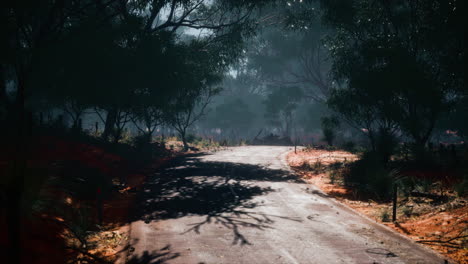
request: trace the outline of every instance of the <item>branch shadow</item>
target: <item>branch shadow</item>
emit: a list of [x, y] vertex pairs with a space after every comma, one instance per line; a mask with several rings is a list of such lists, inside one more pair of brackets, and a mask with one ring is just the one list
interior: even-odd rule
[[294, 221], [303, 221], [296, 218], [284, 216], [271, 215], [255, 212], [251, 209], [264, 205], [260, 202], [253, 202], [252, 198], [276, 191], [270, 187], [257, 183], [261, 181], [277, 182], [281, 181], [288, 182], [298, 182], [296, 176], [289, 171], [270, 169], [255, 165], [238, 163], [216, 162], [209, 162], [201, 160], [203, 153], [189, 156], [177, 158], [161, 171], [155, 172], [139, 194], [139, 206], [133, 220], [144, 220], [146, 224], [156, 220], [175, 219], [187, 216], [204, 216], [205, 220], [190, 225], [183, 234], [190, 232], [200, 233], [202, 226], [209, 224], [219, 224], [232, 231], [234, 235], [233, 245], [247, 245], [251, 244], [239, 229], [243, 227], [261, 230], [271, 229], [275, 219], [279, 218]]
[[302, 222], [302, 220], [298, 218], [281, 216], [247, 211], [243, 210], [235, 210], [227, 212], [221, 213], [214, 215], [208, 215], [203, 221], [191, 224], [189, 229], [182, 233], [183, 234], [193, 232], [200, 234], [201, 227], [207, 224], [220, 224], [226, 228], [232, 230], [234, 237], [231, 245], [253, 245], [240, 231], [240, 227], [253, 228], [263, 231], [264, 230], [273, 228], [271, 225], [275, 222], [273, 218], [278, 218], [285, 219], [297, 222]]
[[167, 261], [174, 259], [180, 256], [180, 253], [174, 253], [171, 251], [171, 247], [170, 245], [166, 245], [166, 246], [158, 250], [152, 251], [153, 252], [145, 251], [144, 251], [142, 255], [137, 255], [139, 256], [134, 255], [129, 259], [128, 259], [126, 263], [129, 264], [162, 264], [167, 263]]

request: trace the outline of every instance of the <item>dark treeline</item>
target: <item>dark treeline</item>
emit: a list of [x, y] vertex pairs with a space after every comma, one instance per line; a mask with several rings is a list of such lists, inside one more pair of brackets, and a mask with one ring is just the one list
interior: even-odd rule
[[241, 55], [243, 40], [252, 34], [256, 26], [251, 15], [267, 1], [243, 1], [139, 0], [135, 1], [119, 0], [97, 0], [83, 1], [69, 0], [19, 1], [2, 1], [0, 15], [1, 54], [0, 59], [0, 117], [2, 140], [2, 151], [10, 151], [11, 165], [6, 176], [2, 174], [2, 190], [4, 185], [6, 210], [9, 247], [6, 251], [10, 256], [8, 263], [20, 262], [20, 233], [21, 205], [27, 171], [28, 149], [36, 126], [67, 127], [79, 132], [83, 129], [83, 122], [92, 111], [98, 122], [95, 129], [103, 140], [117, 142], [122, 138], [126, 126], [130, 123], [149, 141], [154, 130], [161, 124], [173, 127], [183, 139], [186, 149], [188, 146], [185, 139], [187, 128], [200, 118], [211, 97], [219, 91], [219, 85], [223, 75], [231, 64]]
[[[249, 16], [261, 1], [219, 1], [207, 4], [201, 1], [14, 1], [2, 9], [2, 119], [8, 124], [20, 110], [24, 111], [34, 111], [33, 118], [43, 122], [48, 111], [59, 109], [63, 111], [74, 127], [79, 127], [84, 114], [92, 110], [101, 118], [104, 126], [102, 136], [105, 140], [111, 136], [115, 142], [120, 139], [124, 124], [133, 120], [137, 127], [145, 133], [151, 133], [159, 123], [165, 122], [173, 125], [180, 131], [188, 120], [181, 117], [181, 113], [190, 114], [187, 109], [192, 109], [205, 97], [216, 93], [216, 87], [227, 67], [239, 56], [242, 40], [254, 30]], [[195, 29], [202, 37], [192, 34], [183, 34], [189, 29]]]

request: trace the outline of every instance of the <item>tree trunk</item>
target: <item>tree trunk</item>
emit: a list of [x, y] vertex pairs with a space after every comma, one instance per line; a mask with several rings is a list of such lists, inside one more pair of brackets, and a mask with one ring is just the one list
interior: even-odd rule
[[4, 68], [0, 63], [0, 105], [3, 104], [6, 106], [8, 102], [7, 97], [6, 87], [5, 72]]
[[5, 127], [11, 125], [8, 120], [14, 119], [15, 105], [11, 102], [9, 100], [7, 94], [6, 78], [5, 75], [6, 75], [5, 68], [4, 66], [0, 65], [0, 115], [2, 110], [2, 107], [5, 112], [5, 116], [0, 116], [0, 122], [5, 122]]
[[25, 106], [25, 77], [21, 73], [18, 77], [18, 88], [16, 98], [16, 113], [13, 113], [16, 117], [13, 125], [15, 149], [13, 155], [13, 171], [12, 176], [9, 180], [7, 190], [7, 214], [8, 236], [9, 245], [8, 249], [9, 259], [8, 263], [21, 263], [21, 236], [22, 232], [21, 227], [21, 203], [24, 186], [26, 167], [27, 135], [26, 131], [30, 124], [26, 124], [27, 117], [25, 118], [26, 113]]
[[116, 144], [118, 143], [122, 136], [122, 129], [118, 128], [116, 128], [113, 132], [113, 143]]
[[109, 136], [113, 133], [113, 130], [116, 122], [117, 116], [117, 110], [113, 108], [111, 108], [111, 109], [107, 111], [107, 114], [104, 126], [104, 130], [102, 136], [102, 138], [106, 141], [108, 141]]
[[183, 143], [183, 149], [184, 151], [188, 151], [189, 150], [189, 146], [186, 139], [186, 131], [184, 130], [180, 132], [180, 135], [182, 139]]

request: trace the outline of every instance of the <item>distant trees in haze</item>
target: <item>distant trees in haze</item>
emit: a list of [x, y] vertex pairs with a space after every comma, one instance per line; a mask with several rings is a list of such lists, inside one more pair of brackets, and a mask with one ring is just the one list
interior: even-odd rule
[[221, 129], [226, 132], [230, 139], [235, 140], [239, 140], [241, 137], [246, 135], [246, 132], [249, 132], [254, 124], [257, 113], [252, 112], [248, 104], [244, 102], [241, 98], [226, 98], [223, 102], [216, 106], [212, 111], [211, 115], [207, 117], [208, 119], [206, 125], [212, 128], [217, 128]]
[[337, 129], [338, 129], [340, 124], [338, 119], [337, 118], [332, 116], [333, 117], [322, 117], [321, 120], [322, 131], [324, 136], [324, 138], [328, 145], [333, 146], [334, 141], [336, 138]]
[[[414, 148], [424, 148], [438, 126], [442, 125], [441, 120], [445, 120], [445, 126], [459, 129], [461, 134], [464, 129], [460, 122], [451, 123], [447, 120], [458, 120], [468, 114], [463, 106], [466, 101], [466, 86], [463, 62], [466, 58], [464, 35], [465, 31], [462, 20], [466, 12], [465, 4], [458, 1], [383, 1], [354, 0], [320, 1], [311, 1], [290, 2], [285, 9], [288, 18], [284, 21], [283, 34], [287, 37], [296, 34], [306, 36], [319, 32], [318, 36], [304, 45], [304, 50], [314, 51], [318, 38], [322, 44], [320, 48], [325, 50], [320, 55], [329, 59], [322, 62], [322, 69], [328, 69], [327, 88], [324, 99], [330, 109], [349, 125], [368, 136], [372, 150], [377, 150], [382, 144], [382, 138], [405, 138], [412, 141]], [[303, 76], [292, 70], [312, 68], [314, 60], [307, 60], [300, 56], [284, 72], [292, 73], [285, 81], [295, 81], [294, 77]], [[295, 53], [283, 48], [274, 49], [275, 45], [263, 45], [265, 51], [270, 47], [272, 57], [279, 58], [278, 54]], [[276, 47], [288, 46], [284, 39], [276, 40], [269, 38], [270, 43], [282, 43]], [[321, 21], [322, 31], [313, 31]], [[315, 91], [315, 95], [321, 95], [320, 89]]]
[[303, 98], [303, 93], [300, 88], [295, 86], [289, 87], [278, 87], [270, 88], [270, 93], [266, 97], [264, 103], [266, 107], [266, 111], [265, 115], [268, 121], [281, 129], [282, 136], [287, 137], [291, 137], [293, 126], [294, 119], [296, 118], [296, 110], [299, 104]]

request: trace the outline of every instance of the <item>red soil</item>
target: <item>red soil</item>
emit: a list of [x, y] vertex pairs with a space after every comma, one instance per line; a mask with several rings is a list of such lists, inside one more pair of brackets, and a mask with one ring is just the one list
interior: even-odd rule
[[[103, 225], [107, 230], [116, 229], [128, 223], [129, 213], [135, 201], [135, 193], [127, 191], [131, 189], [138, 188], [143, 184], [146, 178], [146, 171], [132, 172], [127, 161], [120, 156], [106, 152], [103, 148], [77, 142], [73, 142], [51, 137], [41, 137], [35, 141], [34, 145], [30, 147], [30, 152], [28, 156], [28, 168], [50, 168], [52, 163], [59, 161], [74, 161], [87, 167], [99, 170], [102, 174], [111, 179], [118, 179], [124, 175], [127, 180], [127, 188], [114, 193], [103, 202]], [[36, 215], [24, 216], [21, 223], [22, 229], [21, 239], [23, 246], [22, 263], [43, 264], [61, 264], [78, 256], [78, 252], [67, 249], [66, 229], [60, 217], [44, 214], [40, 216]], [[0, 219], [0, 248], [5, 249], [8, 243], [5, 215], [2, 211]], [[85, 202], [95, 205], [95, 201], [78, 201], [72, 197], [68, 197], [60, 190], [48, 190], [58, 199], [70, 199], [70, 207], [79, 207], [81, 202]], [[8, 169], [8, 164], [11, 157], [7, 156], [12, 151], [7, 149], [0, 154], [0, 173], [6, 173]], [[162, 165], [168, 159], [159, 159], [150, 163], [153, 169]], [[104, 256], [108, 261], [113, 257], [106, 248], [106, 254], [101, 254], [98, 249], [91, 253]], [[5, 259], [6, 251], [0, 249], [0, 258]], [[67, 173], [63, 173], [61, 177], [65, 177]], [[72, 170], [74, 168], [66, 168]]]
[[[354, 155], [342, 151], [310, 150], [308, 151], [292, 152], [287, 155], [288, 162], [293, 168], [297, 172], [308, 182], [315, 185], [327, 194], [333, 197], [357, 211], [364, 214], [378, 222], [380, 222], [392, 228], [400, 233], [433, 249], [453, 260], [461, 264], [468, 264], [468, 258], [467, 237], [462, 237], [468, 235], [468, 203], [462, 199], [464, 206], [452, 209], [447, 205], [441, 205], [437, 208], [431, 206], [432, 211], [418, 216], [404, 217], [400, 216], [397, 223], [383, 223], [380, 217], [382, 210], [387, 210], [392, 206], [388, 203], [381, 203], [371, 200], [365, 200], [360, 198], [353, 189], [343, 186], [338, 182], [331, 183], [330, 175], [325, 171], [314, 172], [309, 169], [315, 162], [319, 161], [326, 166], [336, 161], [343, 161], [343, 157], [347, 157], [347, 160], [352, 160]], [[440, 175], [434, 175], [434, 172], [429, 173], [429, 176], [421, 172], [415, 174], [415, 177], [429, 177], [440, 179]], [[406, 172], [407, 176], [411, 176], [411, 172]], [[303, 166], [308, 162], [311, 166]], [[338, 159], [333, 160], [334, 156]]]

